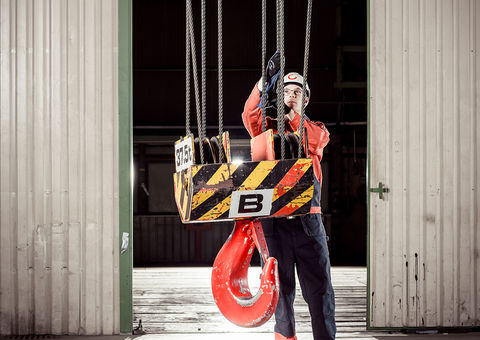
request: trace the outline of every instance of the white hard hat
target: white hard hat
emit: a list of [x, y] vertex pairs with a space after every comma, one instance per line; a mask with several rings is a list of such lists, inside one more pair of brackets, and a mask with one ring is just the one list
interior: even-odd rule
[[[303, 76], [296, 72], [290, 72], [284, 76], [284, 85], [293, 84], [295, 84], [301, 87], [303, 87]], [[310, 89], [307, 81], [306, 85], [307, 97], [310, 97]]]

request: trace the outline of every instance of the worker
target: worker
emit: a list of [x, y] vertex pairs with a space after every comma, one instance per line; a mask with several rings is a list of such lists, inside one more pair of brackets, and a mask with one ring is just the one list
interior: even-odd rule
[[[322, 177], [320, 162], [322, 158], [324, 148], [329, 140], [329, 133], [324, 124], [305, 119], [304, 124], [308, 134], [308, 145], [309, 157], [313, 158], [314, 178], [314, 190], [310, 214], [299, 217], [268, 218], [261, 221], [270, 256], [277, 258], [280, 286], [279, 300], [275, 313], [275, 340], [286, 339], [296, 339], [294, 312], [293, 306], [295, 295], [295, 266], [297, 272], [303, 296], [309, 308], [314, 339], [334, 339], [336, 331], [334, 311], [334, 293], [331, 281], [329, 255], [327, 245], [327, 238], [321, 215], [320, 200]], [[293, 132], [299, 130], [301, 119], [303, 76], [291, 71], [284, 78], [285, 132]], [[261, 79], [255, 86], [246, 102], [242, 116], [244, 124], [252, 138], [262, 133], [262, 113], [261, 109], [262, 85]], [[267, 63], [266, 89], [269, 100], [265, 106], [275, 104], [275, 88], [279, 76], [280, 56], [278, 50]], [[276, 134], [276, 120], [266, 116], [266, 129], [272, 128]], [[306, 84], [305, 106], [310, 98], [310, 87]]]

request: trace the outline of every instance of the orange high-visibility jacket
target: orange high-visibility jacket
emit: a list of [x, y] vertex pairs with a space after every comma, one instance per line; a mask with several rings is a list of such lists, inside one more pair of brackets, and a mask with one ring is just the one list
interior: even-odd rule
[[[321, 167], [320, 163], [323, 155], [323, 150], [329, 141], [329, 133], [324, 124], [319, 122], [313, 122], [308, 119], [304, 119], [304, 126], [307, 130], [308, 136], [309, 155], [313, 160], [313, 164], [315, 177], [321, 185], [322, 179]], [[256, 84], [245, 104], [244, 111], [242, 115], [243, 122], [251, 137], [255, 137], [262, 133], [262, 113], [259, 105], [261, 97], [257, 86]], [[300, 127], [301, 119], [300, 114], [296, 113], [293, 120], [291, 120], [287, 117], [285, 119], [285, 132], [292, 132], [297, 131]], [[266, 116], [266, 129], [273, 129], [275, 134], [276, 132], [274, 121], [276, 120]]]

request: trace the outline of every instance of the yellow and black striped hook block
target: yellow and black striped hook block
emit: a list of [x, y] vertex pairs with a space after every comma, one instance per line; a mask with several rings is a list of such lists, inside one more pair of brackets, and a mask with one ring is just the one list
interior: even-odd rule
[[229, 163], [193, 165], [174, 174], [175, 198], [182, 222], [206, 222], [265, 217], [271, 216], [276, 217], [301, 215], [309, 213], [314, 189], [314, 179], [312, 158], [301, 158], [299, 159], [274, 160], [255, 162], [246, 162], [239, 164]]

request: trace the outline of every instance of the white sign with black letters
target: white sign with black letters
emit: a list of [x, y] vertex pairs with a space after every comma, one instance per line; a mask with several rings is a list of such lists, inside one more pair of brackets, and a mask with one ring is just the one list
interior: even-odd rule
[[274, 189], [263, 189], [259, 190], [232, 191], [232, 195], [229, 213], [229, 218], [263, 216], [269, 216], [271, 212], [273, 195]]
[[182, 141], [175, 144], [175, 158], [176, 172], [181, 171], [193, 165], [193, 139], [189, 136]]

